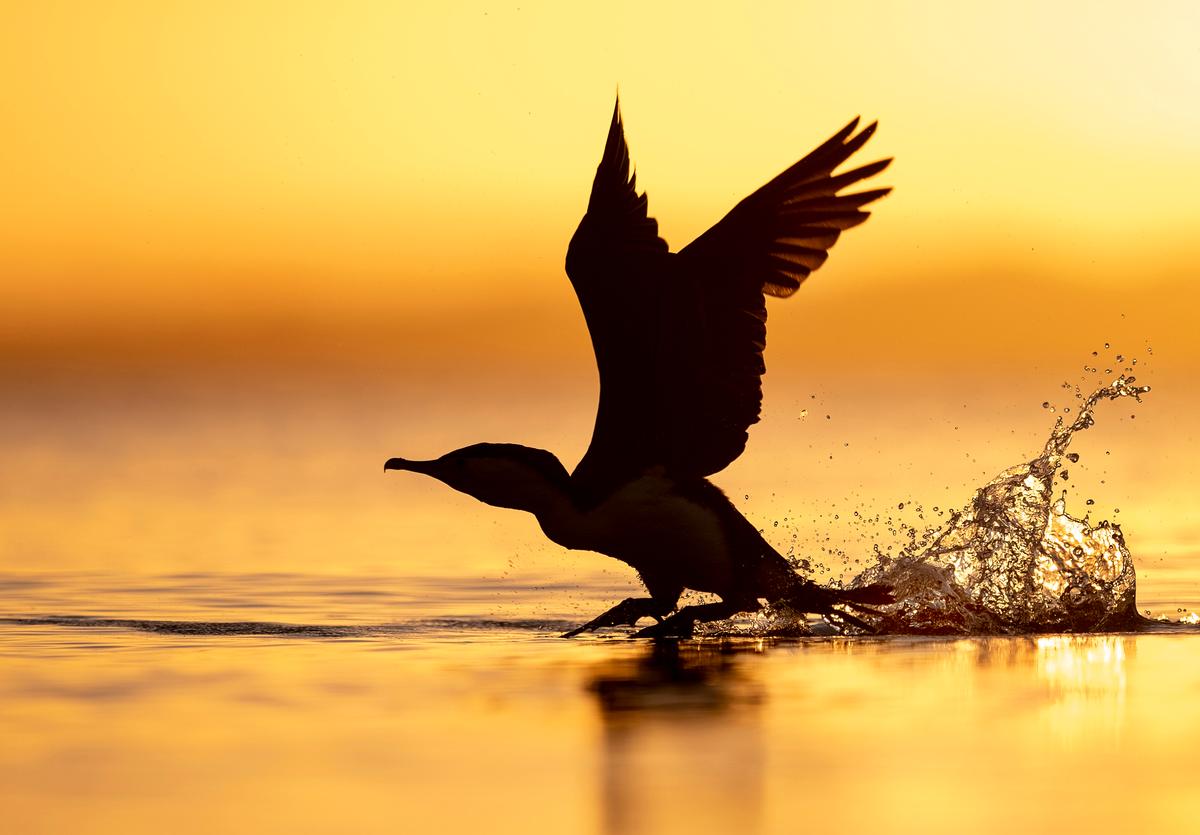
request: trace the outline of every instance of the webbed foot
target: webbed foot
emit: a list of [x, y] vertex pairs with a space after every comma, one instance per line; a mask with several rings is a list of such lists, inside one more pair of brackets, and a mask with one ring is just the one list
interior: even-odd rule
[[659, 623], [643, 629], [632, 636], [636, 638], [687, 638], [693, 636], [696, 623], [725, 619], [742, 612], [755, 610], [759, 608], [757, 601], [750, 605], [740, 605], [724, 601], [686, 606]]
[[643, 617], [654, 617], [661, 622], [664, 606], [652, 598], [628, 598], [582, 626], [564, 633], [561, 637], [567, 638], [574, 637], [586, 631], [593, 631], [600, 628], [623, 625], [633, 626]]

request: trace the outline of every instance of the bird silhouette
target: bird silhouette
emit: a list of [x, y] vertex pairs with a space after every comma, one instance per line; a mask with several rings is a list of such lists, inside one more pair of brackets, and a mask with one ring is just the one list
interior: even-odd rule
[[[512, 444], [478, 443], [425, 462], [391, 457], [384, 469], [423, 473], [488, 504], [531, 512], [548, 538], [569, 549], [596, 551], [623, 561], [637, 571], [650, 596], [626, 599], [566, 636], [610, 626], [631, 625], [648, 616], [658, 622], [635, 634], [650, 637], [690, 636], [696, 622], [718, 620], [774, 602], [868, 630], [860, 614], [893, 598], [883, 585], [848, 590], [823, 587], [800, 576], [707, 477], [721, 471], [743, 452], [751, 425], [759, 420], [766, 330], [766, 296], [787, 298], [822, 264], [842, 231], [863, 223], [870, 214], [862, 208], [891, 191], [886, 187], [840, 195], [842, 190], [884, 170], [892, 159], [879, 160], [840, 174], [833, 173], [874, 134], [875, 122], [859, 131], [857, 117], [820, 146], [735, 206], [723, 219], [677, 253], [670, 252], [632, 174], [618, 100], [584, 217], [569, 244], [565, 266], [587, 322], [599, 371], [600, 403], [589, 448], [572, 473], [549, 451]], [[677, 607], [684, 589], [715, 594], [718, 602]]]

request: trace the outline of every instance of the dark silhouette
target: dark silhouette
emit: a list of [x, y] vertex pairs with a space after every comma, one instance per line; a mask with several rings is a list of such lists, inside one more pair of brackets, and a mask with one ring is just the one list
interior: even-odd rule
[[597, 766], [600, 831], [609, 835], [673, 832], [731, 832], [754, 835], [765, 828], [769, 760], [764, 710], [769, 694], [761, 679], [762, 668], [751, 655], [764, 651], [760, 641], [687, 642], [663, 640], [646, 643], [637, 653], [610, 653], [588, 672], [588, 686], [598, 709]]
[[[762, 599], [867, 628], [859, 618], [835, 605], [869, 611], [868, 604], [891, 602], [890, 590], [880, 585], [846, 591], [822, 587], [801, 577], [706, 477], [722, 470], [744, 451], [749, 426], [759, 420], [766, 327], [765, 296], [789, 297], [822, 262], [842, 231], [862, 223], [870, 214], [861, 208], [891, 191], [887, 187], [839, 196], [839, 191], [888, 167], [889, 158], [837, 175], [832, 173], [874, 134], [875, 123], [855, 134], [857, 118], [804, 158], [737, 205], [727, 216], [678, 253], [671, 253], [648, 212], [646, 195], [637, 193], [617, 103], [585, 216], [569, 244], [565, 265], [588, 324], [599, 370], [600, 400], [591, 445], [572, 474], [550, 452], [511, 444], [476, 444], [427, 462], [391, 458], [384, 469], [422, 472], [488, 504], [532, 512], [549, 539], [567, 548], [596, 551], [624, 561], [638, 571], [651, 596], [626, 600], [568, 635], [652, 617], [660, 621], [637, 636], [687, 636], [695, 623], [760, 609]], [[716, 594], [720, 602], [676, 608], [684, 588]]]

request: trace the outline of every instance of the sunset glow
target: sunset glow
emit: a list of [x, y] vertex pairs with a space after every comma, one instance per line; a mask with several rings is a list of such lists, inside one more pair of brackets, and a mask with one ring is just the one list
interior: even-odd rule
[[[482, 833], [611, 835], [798, 832], [1107, 833], [1196, 831], [1200, 714], [1200, 275], [1200, 3], [1012, 2], [495, 2], [49, 0], [7, 4], [0, 26], [0, 395], [0, 828], [17, 833]], [[619, 252], [652, 253], [644, 270], [608, 257], [634, 224], [620, 132], [606, 161], [611, 208], [566, 277], [566, 248], [587, 206], [617, 94], [631, 158], [661, 234], [676, 252], [856, 116], [879, 127], [861, 149], [832, 143], [736, 220], [665, 272], [652, 233]], [[825, 262], [790, 299], [769, 298], [764, 351], [755, 272], [769, 245], [817, 262], [830, 246], [827, 228], [783, 234], [785, 223], [847, 226]], [[895, 158], [851, 189], [892, 187], [860, 227], [827, 196], [838, 152], [845, 168]], [[589, 322], [604, 365], [605, 417], [592, 445], [600, 384]]]
[[615, 85], [620, 84], [634, 158], [666, 238], [679, 248], [745, 195], [858, 112], [881, 121], [879, 148], [896, 157], [886, 223], [870, 223], [805, 292], [838, 303], [901, 287], [924, 308], [944, 313], [961, 280], [1030, 282], [1051, 298], [1085, 288], [1153, 308], [1153, 298], [1194, 299], [1194, 195], [1200, 186], [1200, 117], [1190, 104], [1200, 93], [1200, 67], [1192, 36], [1200, 26], [1194, 3], [1156, 3], [1131, 16], [1121, 4], [1089, 4], [1086, 14], [1033, 3], [984, 6], [874, 4], [852, 14], [815, 4], [760, 3], [748, 11], [711, 11], [688, 4], [607, 4], [594, 10], [540, 3], [497, 9], [485, 3], [420, 8], [384, 3], [169, 4], [37, 4], [11, 10], [0, 38], [7, 120], [0, 165], [11, 198], [0, 209], [0, 262], [13, 326], [0, 344], [5, 352], [39, 352], [67, 337], [94, 354], [123, 332], [158, 340], [163, 319], [255, 343], [254, 334], [290, 323], [353, 334], [362, 320], [519, 305], [553, 320], [573, 303], [560, 272], [565, 243], [583, 207]]

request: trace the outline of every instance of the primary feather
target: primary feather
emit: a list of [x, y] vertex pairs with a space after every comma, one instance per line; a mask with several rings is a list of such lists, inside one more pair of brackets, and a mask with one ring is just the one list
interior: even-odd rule
[[842, 190], [885, 169], [891, 160], [880, 160], [836, 176], [833, 172], [866, 143], [876, 129], [874, 123], [856, 133], [858, 118], [736, 206], [725, 217], [678, 253], [671, 253], [648, 209], [646, 194], [638, 194], [618, 105], [614, 113], [586, 213], [568, 247], [566, 266], [591, 334], [600, 377], [600, 398], [592, 441], [571, 479], [580, 494], [594, 501], [649, 466], [664, 466], [674, 477], [703, 477], [721, 471], [744, 451], [749, 427], [759, 419], [766, 338], [766, 296], [788, 297], [824, 262], [841, 232], [867, 220], [865, 205], [889, 193], [886, 187], [841, 195]]

